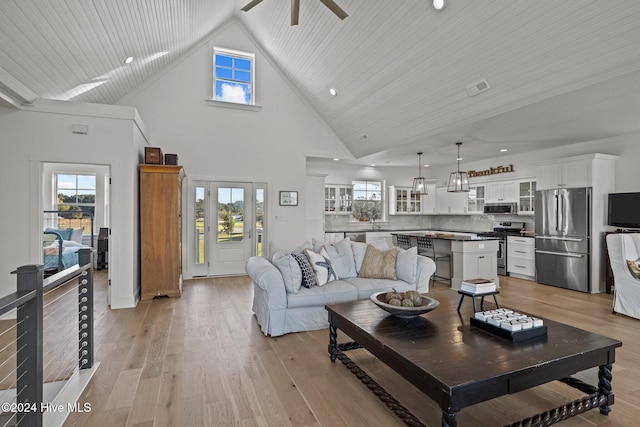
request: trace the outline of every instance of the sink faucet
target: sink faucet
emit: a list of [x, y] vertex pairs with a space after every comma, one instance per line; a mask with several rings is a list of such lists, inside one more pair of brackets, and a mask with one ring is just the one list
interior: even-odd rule
[[381, 228], [380, 224], [377, 224], [376, 221], [375, 217], [372, 216], [370, 219], [370, 222], [373, 230], [376, 230]]

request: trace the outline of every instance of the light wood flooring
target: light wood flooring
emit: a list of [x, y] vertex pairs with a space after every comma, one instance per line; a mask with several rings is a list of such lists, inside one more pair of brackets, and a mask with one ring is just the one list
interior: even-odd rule
[[[276, 338], [264, 337], [251, 311], [252, 286], [247, 276], [186, 281], [182, 298], [163, 298], [140, 302], [134, 309], [111, 310], [107, 308], [104, 284], [96, 289], [96, 360], [102, 363], [79, 401], [92, 403], [91, 413], [71, 413], [64, 426], [402, 426], [401, 421], [340, 363], [330, 363], [327, 353], [328, 330], [290, 334]], [[611, 313], [612, 294], [590, 295], [537, 284], [530, 281], [501, 277], [500, 304], [622, 340], [624, 346], [617, 350], [613, 373], [615, 403], [609, 416], [602, 416], [597, 409], [560, 423], [565, 426], [638, 426], [640, 413], [640, 321]], [[579, 397], [574, 390], [558, 382], [462, 409], [457, 418], [460, 426], [491, 426], [511, 423]], [[431, 401], [362, 348], [348, 353], [352, 358], [428, 426], [440, 426], [441, 410]], [[452, 310], [457, 303], [457, 294], [442, 283], [437, 283], [429, 293]], [[580, 376], [595, 384], [596, 372], [585, 371]], [[463, 309], [471, 313], [470, 302]]]

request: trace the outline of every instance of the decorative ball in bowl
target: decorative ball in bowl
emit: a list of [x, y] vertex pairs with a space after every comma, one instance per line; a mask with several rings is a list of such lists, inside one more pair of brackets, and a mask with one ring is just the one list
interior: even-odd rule
[[402, 318], [410, 318], [432, 311], [440, 305], [439, 301], [429, 297], [420, 294], [416, 291], [399, 292], [394, 290], [392, 291], [374, 293], [370, 298], [376, 305], [393, 315]]

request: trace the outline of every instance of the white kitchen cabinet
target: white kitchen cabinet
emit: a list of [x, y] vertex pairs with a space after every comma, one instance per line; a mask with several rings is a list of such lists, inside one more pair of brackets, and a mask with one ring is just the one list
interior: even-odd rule
[[467, 200], [468, 206], [467, 212], [471, 213], [483, 213], [484, 209], [485, 199], [485, 184], [479, 184], [477, 185], [470, 185], [470, 189]]
[[324, 188], [324, 212], [329, 213], [350, 214], [352, 210], [353, 191], [351, 185], [326, 185]]
[[536, 185], [536, 181], [529, 180], [519, 182], [519, 190], [518, 213], [521, 214], [534, 214], [535, 197]]
[[388, 186], [389, 214], [391, 215], [414, 214], [412, 215], [422, 214], [422, 195], [415, 195], [411, 193], [411, 187], [406, 187]]
[[512, 276], [530, 280], [535, 280], [535, 239], [531, 237], [507, 236], [507, 272]]
[[422, 197], [422, 214], [434, 214], [438, 212], [436, 212], [437, 204], [437, 192], [435, 183], [427, 183], [427, 188], [428, 194], [423, 196]]
[[471, 279], [480, 278], [494, 280], [497, 286], [499, 286], [499, 282], [497, 270], [497, 253], [499, 246], [498, 240], [455, 240], [451, 242], [451, 249], [453, 256], [453, 268], [452, 289], [460, 290], [462, 281]]
[[560, 188], [567, 188], [588, 187], [592, 187], [593, 158], [579, 158], [581, 159], [566, 160], [559, 162], [548, 163], [538, 166], [536, 174], [538, 190]]
[[507, 181], [503, 182], [495, 182], [486, 184], [485, 203], [497, 203], [518, 202], [519, 196], [519, 189], [518, 182], [514, 181]]
[[448, 192], [446, 187], [441, 187], [437, 189], [436, 204], [436, 213], [441, 214], [462, 214], [467, 213], [468, 207], [468, 192]]

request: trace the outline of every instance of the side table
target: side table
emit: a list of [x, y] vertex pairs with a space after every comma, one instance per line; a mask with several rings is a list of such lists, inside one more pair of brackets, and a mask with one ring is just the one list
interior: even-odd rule
[[476, 294], [469, 292], [460, 290], [457, 292], [461, 295], [457, 310], [459, 312], [465, 296], [471, 297], [473, 304], [473, 308], [474, 314], [477, 310], [476, 305], [476, 297], [481, 297], [480, 308], [484, 311], [483, 307], [484, 301], [484, 297], [487, 296], [492, 295], [497, 309], [499, 306], [496, 295], [500, 293], [498, 290], [494, 291], [482, 293], [476, 293]]

